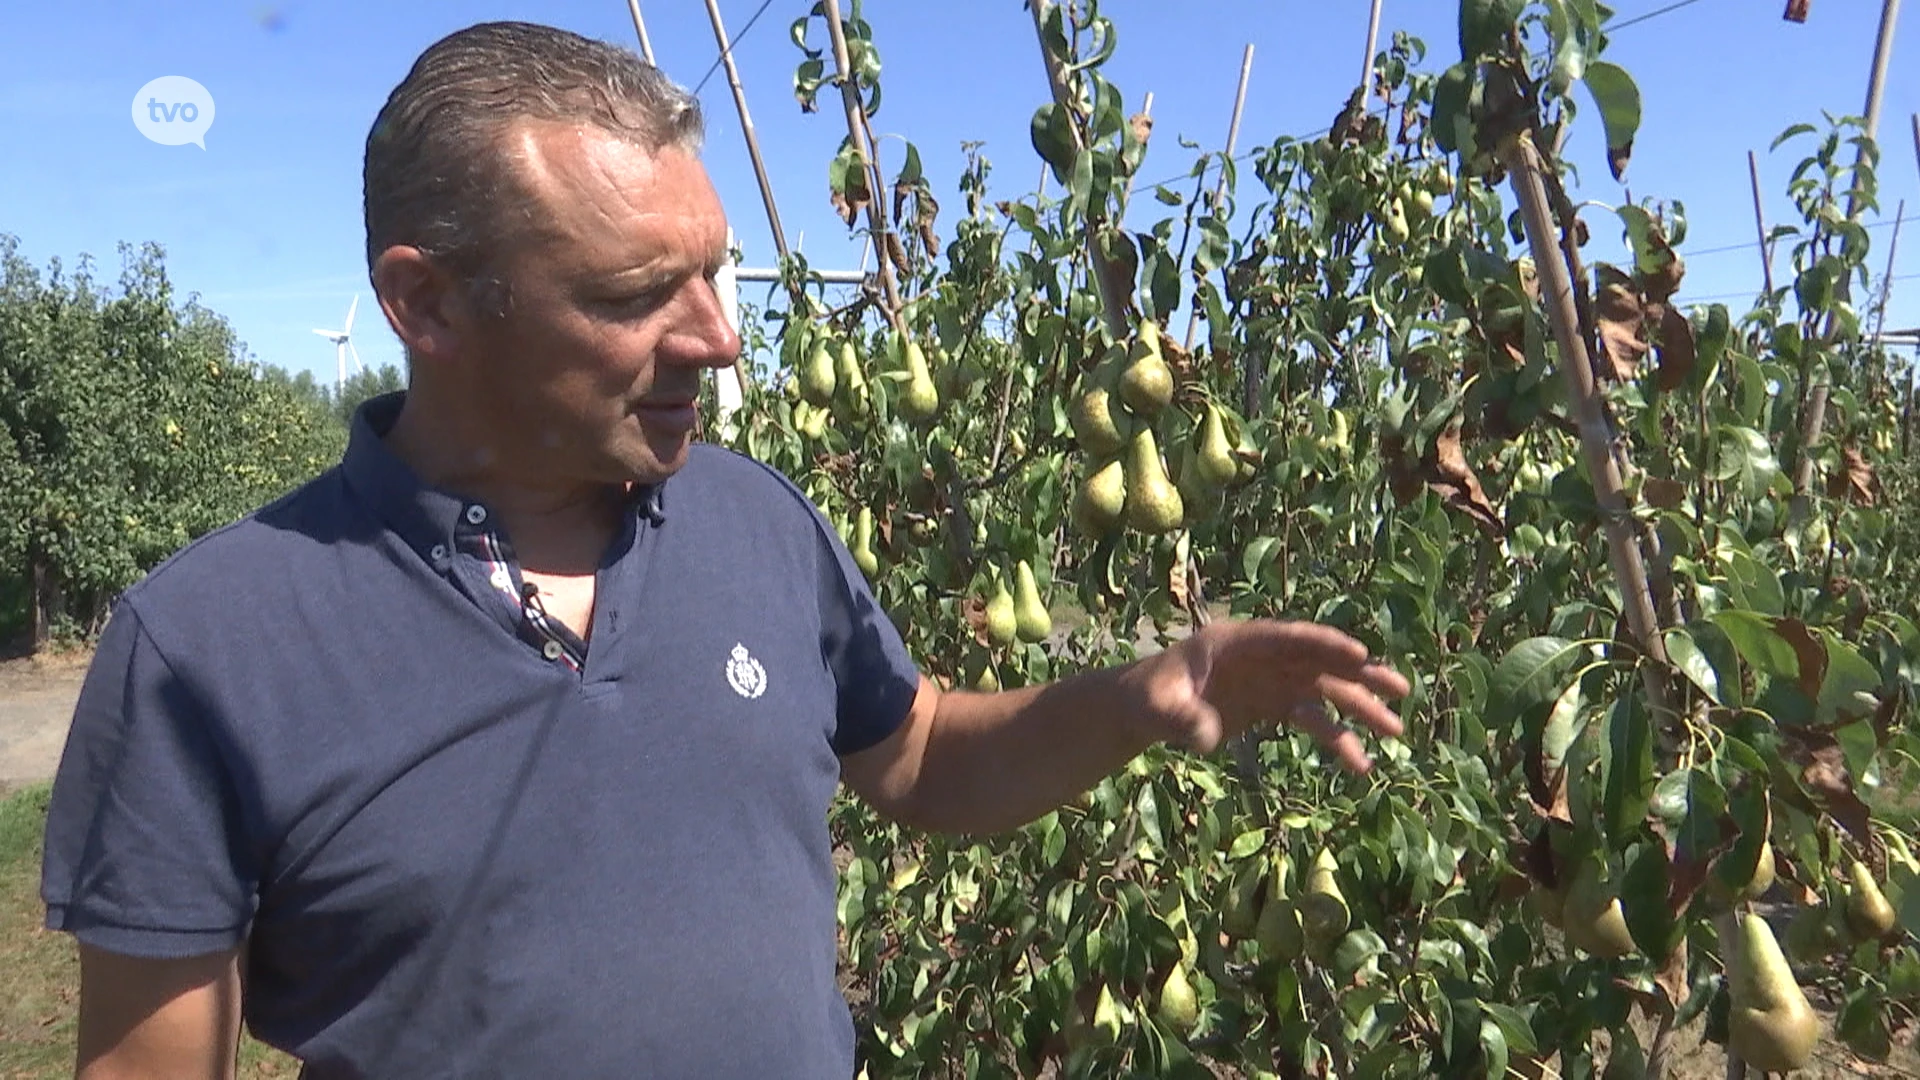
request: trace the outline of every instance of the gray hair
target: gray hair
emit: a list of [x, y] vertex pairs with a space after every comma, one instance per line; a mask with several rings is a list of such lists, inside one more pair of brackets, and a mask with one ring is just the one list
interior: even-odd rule
[[556, 28], [521, 22], [491, 22], [454, 32], [423, 52], [376, 117], [366, 141], [363, 182], [368, 269], [385, 249], [397, 245], [414, 246], [450, 270], [470, 288], [489, 293], [482, 305], [502, 314], [510, 302], [510, 285], [499, 278], [494, 262], [531, 208], [501, 143], [516, 121], [540, 120], [593, 126], [652, 150], [673, 146], [697, 152], [704, 131], [698, 100], [630, 51]]

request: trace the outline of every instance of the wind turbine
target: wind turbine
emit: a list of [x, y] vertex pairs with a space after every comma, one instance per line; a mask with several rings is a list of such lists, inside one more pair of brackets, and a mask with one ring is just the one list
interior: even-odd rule
[[350, 334], [358, 299], [357, 293], [352, 300], [342, 329], [337, 331], [314, 329], [313, 332], [326, 338], [335, 344], [337, 356], [337, 392], [343, 388], [346, 375], [346, 357], [351, 351], [356, 369], [361, 372], [365, 371], [364, 365], [358, 355], [351, 342]]

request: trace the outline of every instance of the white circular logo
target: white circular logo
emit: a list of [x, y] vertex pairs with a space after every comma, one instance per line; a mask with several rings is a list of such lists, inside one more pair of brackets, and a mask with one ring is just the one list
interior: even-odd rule
[[766, 689], [766, 673], [761, 664], [752, 657], [744, 645], [737, 643], [733, 648], [725, 672], [728, 683], [742, 697], [750, 700], [760, 697]]

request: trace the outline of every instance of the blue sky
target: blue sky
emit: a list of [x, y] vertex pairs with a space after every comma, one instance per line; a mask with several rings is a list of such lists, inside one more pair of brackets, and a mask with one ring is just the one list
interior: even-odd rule
[[[167, 4], [100, 1], [84, 5], [9, 3], [0, 14], [0, 120], [9, 135], [0, 158], [0, 231], [16, 235], [35, 264], [91, 253], [105, 279], [118, 274], [117, 242], [160, 242], [175, 286], [227, 316], [258, 359], [332, 379], [334, 350], [310, 328], [337, 326], [354, 294], [362, 298], [355, 343], [368, 365], [400, 359], [366, 282], [360, 204], [361, 153], [370, 120], [421, 49], [455, 28], [492, 18], [534, 19], [628, 45], [636, 40], [624, 0], [284, 0], [214, 0]], [[1683, 199], [1690, 214], [1688, 298], [1724, 298], [1738, 313], [1759, 284], [1745, 152], [1758, 150], [1770, 222], [1790, 213], [1783, 189], [1793, 158], [1764, 152], [1774, 136], [1792, 122], [1861, 111], [1880, 4], [1867, 0], [1816, 0], [1806, 25], [1784, 23], [1779, 0], [1697, 0], [1619, 31], [1608, 54], [1639, 80], [1647, 114], [1628, 178], [1634, 194]], [[1176, 136], [1214, 148], [1224, 141], [1243, 45], [1256, 46], [1240, 149], [1325, 127], [1359, 74], [1367, 10], [1364, 0], [1304, 4], [1283, 0], [1108, 1], [1101, 9], [1119, 25], [1119, 48], [1107, 71], [1134, 107], [1152, 90], [1156, 129], [1143, 180], [1184, 175], [1192, 159]], [[941, 201], [956, 208], [962, 140], [983, 140], [998, 198], [1031, 191], [1042, 169], [1027, 140], [1028, 119], [1047, 94], [1028, 15], [1018, 0], [977, 4], [868, 0], [883, 63], [882, 156], [889, 173], [901, 162], [900, 134], [915, 140]], [[787, 230], [817, 267], [852, 268], [861, 252], [828, 205], [825, 166], [845, 132], [837, 107], [803, 116], [790, 94], [796, 51], [786, 31], [812, 0], [774, 0], [734, 49]], [[716, 71], [700, 93], [710, 120], [706, 157], [750, 265], [771, 265], [773, 248], [724, 76]], [[1901, 198], [1920, 217], [1920, 174], [1908, 118], [1920, 108], [1920, 29], [1910, 16], [1895, 49], [1882, 120], [1884, 223]], [[160, 75], [185, 75], [205, 85], [218, 107], [205, 147], [155, 145], [136, 132], [129, 110], [137, 90]], [[699, 0], [641, 0], [659, 63], [683, 84], [699, 82], [718, 52]], [[1453, 0], [1386, 0], [1382, 41], [1396, 27], [1425, 39], [1436, 71], [1456, 58]], [[1624, 193], [1606, 174], [1596, 116], [1589, 112], [1568, 150], [1584, 178], [1583, 197], [1617, 204]], [[1889, 326], [1920, 326], [1920, 227], [1903, 235]], [[739, 36], [760, 0], [720, 0], [729, 31]], [[1668, 7], [1672, 0], [1615, 0], [1620, 21]], [[1590, 254], [1618, 253], [1615, 230], [1601, 226]], [[1130, 226], [1146, 228], [1157, 204], [1139, 199]], [[1871, 265], [1879, 272], [1891, 228], [1878, 227]]]

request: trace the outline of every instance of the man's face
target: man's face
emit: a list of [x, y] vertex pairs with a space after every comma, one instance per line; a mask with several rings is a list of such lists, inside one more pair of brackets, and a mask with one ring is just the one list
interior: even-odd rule
[[501, 259], [501, 275], [511, 288], [512, 302], [505, 319], [476, 318], [461, 339], [471, 376], [487, 382], [474, 395], [518, 453], [536, 467], [591, 483], [655, 482], [682, 466], [693, 428], [701, 368], [731, 365], [741, 342], [724, 315], [711, 279], [726, 258], [726, 221], [718, 197], [697, 158], [674, 147], [651, 151], [594, 128], [525, 123], [507, 139], [517, 176], [530, 197], [531, 216]]

